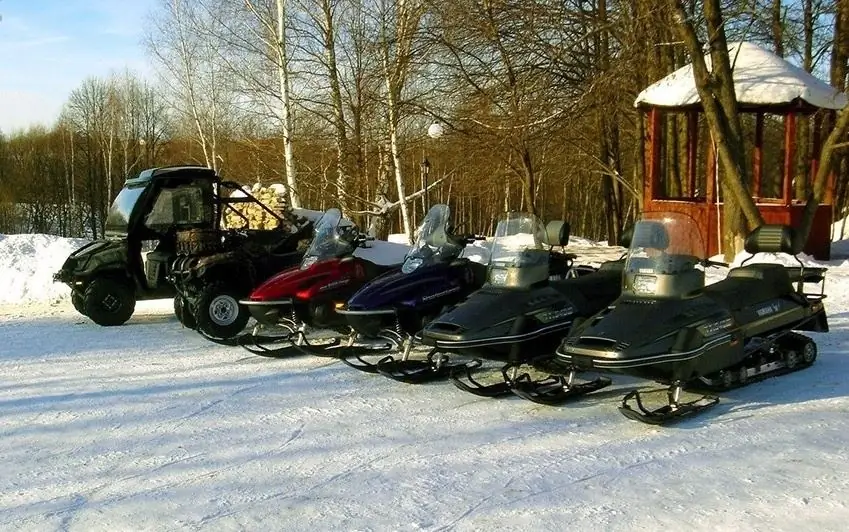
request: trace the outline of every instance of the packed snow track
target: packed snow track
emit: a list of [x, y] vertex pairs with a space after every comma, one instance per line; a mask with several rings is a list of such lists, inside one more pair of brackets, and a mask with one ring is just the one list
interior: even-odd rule
[[685, 524], [691, 529], [842, 529], [849, 516], [849, 393], [846, 310], [832, 311], [833, 333], [817, 336], [822, 355], [811, 369], [726, 394], [713, 413], [660, 430], [624, 420], [614, 407], [626, 389], [646, 382], [622, 379], [596, 396], [565, 407], [544, 407], [515, 398], [497, 400], [471, 397], [445, 382], [415, 386], [357, 372], [340, 363], [312, 357], [272, 360], [210, 343], [175, 322], [169, 301], [141, 302], [135, 316], [124, 326], [104, 329], [75, 314], [68, 303], [0, 307], [0, 416], [0, 449], [5, 463], [0, 482], [0, 530], [240, 529], [314, 530], [658, 529]]

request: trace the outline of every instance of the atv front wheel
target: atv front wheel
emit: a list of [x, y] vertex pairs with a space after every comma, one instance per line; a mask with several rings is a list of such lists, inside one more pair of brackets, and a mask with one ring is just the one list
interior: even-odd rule
[[196, 329], [197, 325], [197, 322], [188, 302], [183, 296], [176, 295], [174, 299], [174, 313], [180, 323], [185, 327], [192, 329]]
[[90, 282], [83, 295], [82, 305], [83, 309], [82, 313], [90, 318], [96, 323], [103, 326], [116, 326], [125, 323], [133, 314], [136, 302], [133, 289], [125, 282], [119, 280], [107, 278], [99, 278]]
[[83, 294], [76, 290], [71, 290], [71, 300], [72, 304], [76, 311], [81, 314], [85, 315], [85, 300]]
[[237, 303], [242, 296], [238, 291], [219, 284], [213, 284], [204, 288], [197, 299], [195, 305], [194, 317], [197, 323], [197, 328], [211, 336], [222, 339], [230, 338], [241, 332], [245, 327], [250, 316], [249, 311]]

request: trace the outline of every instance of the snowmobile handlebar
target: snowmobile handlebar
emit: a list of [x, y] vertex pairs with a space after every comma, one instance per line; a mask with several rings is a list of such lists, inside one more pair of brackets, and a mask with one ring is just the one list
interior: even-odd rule
[[714, 261], [710, 259], [703, 259], [701, 262], [702, 265], [706, 267], [726, 267], [724, 268], [730, 267], [728, 263], [718, 261]]
[[484, 241], [488, 238], [483, 235], [471, 234], [467, 234], [462, 236], [462, 240], [467, 244], [471, 244], [477, 241]]

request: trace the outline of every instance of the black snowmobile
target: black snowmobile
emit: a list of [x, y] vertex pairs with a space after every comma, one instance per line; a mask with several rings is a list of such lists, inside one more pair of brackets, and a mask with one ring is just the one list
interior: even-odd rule
[[[528, 372], [519, 373], [525, 363], [544, 372], [558, 345], [577, 317], [588, 317], [610, 304], [620, 293], [624, 259], [606, 262], [597, 269], [588, 266], [572, 267], [574, 254], [561, 255], [551, 252], [552, 245], [567, 246], [569, 238], [569, 225], [564, 222], [551, 222], [545, 227], [535, 215], [523, 213], [506, 213], [497, 225], [486, 285], [461, 303], [426, 326], [422, 333], [422, 342], [443, 351], [477, 359], [452, 373], [451, 380], [459, 388], [479, 396], [496, 397], [513, 393], [536, 402], [554, 404], [610, 385], [609, 378], [577, 384], [573, 374], [568, 377], [551, 375], [535, 381]], [[471, 371], [482, 365], [481, 358], [505, 363], [500, 372], [501, 381], [486, 385], [475, 379]], [[565, 256], [570, 268], [564, 278], [553, 278], [552, 259], [557, 260]]]
[[[825, 268], [805, 268], [797, 258], [799, 266], [753, 263], [731, 269], [725, 279], [705, 287], [704, 267], [716, 264], [706, 259], [705, 248], [694, 220], [684, 214], [650, 213], [637, 223], [626, 261], [622, 296], [611, 306], [575, 328], [558, 349], [556, 361], [571, 368], [627, 374], [668, 384], [665, 404], [653, 410], [646, 407], [638, 390], [625, 395], [619, 410], [630, 419], [658, 425], [705, 410], [718, 403], [718, 398], [707, 394], [686, 402], [681, 396], [683, 390], [725, 390], [811, 366], [818, 352], [813, 339], [793, 331], [829, 331], [823, 303]], [[747, 253], [784, 253], [796, 257], [803, 244], [791, 226], [763, 225], [753, 231], [744, 242]]]

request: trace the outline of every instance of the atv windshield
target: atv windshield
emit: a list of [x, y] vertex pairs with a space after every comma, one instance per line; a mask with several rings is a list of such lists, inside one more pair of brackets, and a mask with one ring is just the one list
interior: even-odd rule
[[105, 223], [105, 229], [108, 234], [125, 235], [129, 232], [129, 221], [133, 210], [139, 199], [146, 189], [145, 184], [123, 188], [115, 199], [110, 207]]
[[660, 297], [682, 295], [689, 293], [704, 285], [704, 276], [703, 267], [698, 268], [706, 257], [706, 249], [696, 222], [688, 215], [677, 213], [646, 213], [635, 225], [625, 264], [624, 290], [636, 295]]
[[332, 208], [326, 211], [319, 220], [316, 225], [313, 239], [302, 260], [301, 269], [306, 269], [318, 262], [341, 257], [353, 253], [354, 245], [345, 229], [341, 213], [338, 209]]
[[503, 215], [496, 228], [495, 237], [492, 243], [490, 263], [488, 269], [488, 284], [510, 286], [525, 285], [548, 277], [549, 245], [546, 230], [541, 221], [534, 214], [510, 212]]

